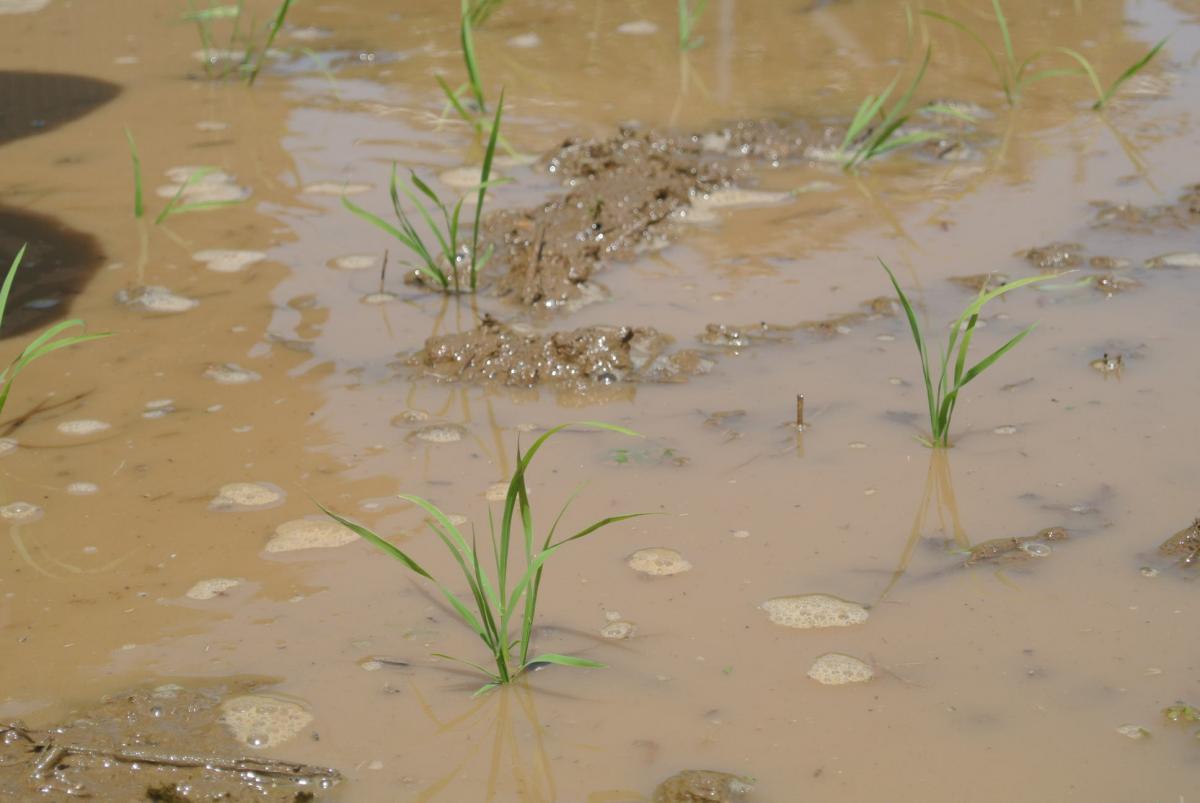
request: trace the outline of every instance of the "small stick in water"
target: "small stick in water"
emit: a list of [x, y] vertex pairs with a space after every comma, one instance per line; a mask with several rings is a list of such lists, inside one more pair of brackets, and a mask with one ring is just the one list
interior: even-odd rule
[[805, 429], [804, 418], [804, 396], [801, 394], [797, 394], [796, 399], [796, 429], [801, 430]]

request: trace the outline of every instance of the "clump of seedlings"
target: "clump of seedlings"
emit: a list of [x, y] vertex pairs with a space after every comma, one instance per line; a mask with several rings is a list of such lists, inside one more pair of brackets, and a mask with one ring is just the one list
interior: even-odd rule
[[1169, 37], [1159, 41], [1143, 56], [1127, 68], [1108, 87], [1104, 88], [1095, 69], [1089, 60], [1079, 52], [1065, 47], [1060, 47], [1056, 49], [1079, 63], [1084, 73], [1092, 84], [1097, 95], [1097, 100], [1092, 104], [1092, 109], [1098, 111], [1102, 110], [1123, 84], [1132, 78], [1152, 61], [1166, 43]]
[[[606, 517], [556, 541], [557, 528], [575, 496], [568, 498], [539, 545], [535, 535], [534, 517], [526, 483], [527, 468], [546, 441], [571, 425], [554, 426], [539, 437], [524, 453], [518, 444], [516, 466], [509, 482], [498, 532], [495, 521], [489, 516], [491, 548], [494, 570], [490, 575], [483, 567], [486, 550], [482, 555], [473, 530], [469, 540], [440, 508], [420, 497], [406, 494], [399, 497], [416, 505], [430, 515], [429, 525], [459, 566], [471, 594], [473, 608], [401, 549], [364, 526], [321, 507], [329, 516], [401, 562], [406, 568], [434, 583], [460, 618], [487, 646], [495, 666], [494, 672], [471, 660], [440, 654], [434, 655], [468, 665], [487, 675], [490, 680], [475, 693], [481, 693], [511, 682], [535, 665], [550, 664], [597, 669], [603, 665], [583, 658], [548, 652], [530, 657], [533, 628], [545, 563], [564, 546], [612, 524], [646, 514], [637, 513]], [[577, 425], [638, 437], [637, 433], [615, 425], [586, 421]], [[510, 566], [514, 540], [522, 544], [524, 556], [524, 568]]]
[[693, 36], [695, 27], [707, 6], [709, 0], [678, 0], [678, 46], [680, 50], [685, 52], [699, 47], [703, 42], [703, 36]]
[[966, 365], [968, 352], [982, 308], [990, 301], [1023, 286], [1053, 278], [1050, 274], [1015, 280], [992, 290], [985, 285], [952, 324], [948, 341], [940, 359], [940, 371], [935, 385], [925, 335], [908, 298], [901, 289], [891, 269], [880, 260], [891, 281], [905, 312], [920, 357], [926, 391], [931, 434], [929, 439], [920, 438], [930, 448], [945, 448], [949, 446], [949, 433], [951, 421], [961, 389], [1013, 348], [1033, 330], [1036, 324], [1031, 324], [986, 357], [968, 369]]
[[[80, 319], [73, 319], [57, 323], [43, 332], [25, 347], [13, 361], [0, 375], [0, 414], [2, 412], [16, 378], [24, 368], [36, 360], [56, 350], [89, 341], [109, 337], [112, 333], [100, 333], [73, 335], [64, 335], [69, 331], [77, 328], [86, 330], [86, 324]], [[23, 245], [14, 258], [12, 262], [0, 291], [0, 326], [2, 323], [9, 296], [18, 270], [26, 252], [27, 245]]]
[[[235, 74], [250, 86], [254, 85], [277, 35], [283, 26], [293, 0], [282, 0], [265, 31], [265, 37], [261, 45], [257, 42], [259, 33], [252, 15], [243, 33], [244, 0], [240, 0], [235, 4], [210, 4], [201, 10], [190, 0], [188, 1], [189, 12], [183, 16], [183, 21], [195, 23], [201, 43], [205, 74], [209, 79], [222, 79]], [[222, 49], [215, 48], [215, 25], [224, 22], [228, 27], [226, 46]]]
[[[493, 120], [481, 169], [469, 245], [460, 241], [460, 216], [466, 196], [462, 195], [452, 207], [410, 169], [411, 188], [397, 180], [397, 166], [393, 163], [389, 188], [394, 213], [399, 223], [399, 228], [342, 196], [342, 203], [352, 213], [394, 237], [418, 259], [413, 266], [420, 278], [444, 291], [458, 293], [464, 291], [460, 267], [466, 268], [467, 290], [476, 291], [478, 275], [493, 254], [490, 246], [481, 254], [479, 250], [480, 229], [487, 188], [501, 182], [490, 179], [498, 139], [504, 100], [503, 91]], [[436, 244], [426, 242], [400, 204], [401, 191], [415, 207], [419, 215], [434, 236]], [[441, 220], [437, 221], [421, 195], [440, 213]]]
[[909, 106], [913, 95], [924, 77], [931, 55], [931, 49], [927, 48], [921, 65], [908, 88], [892, 107], [885, 112], [885, 105], [898, 84], [902, 74], [898, 73], [884, 90], [878, 95], [868, 95], [861, 103], [838, 150], [843, 154], [843, 170], [852, 171], [865, 162], [901, 147], [938, 138], [939, 133], [926, 130], [900, 131], [910, 116]]

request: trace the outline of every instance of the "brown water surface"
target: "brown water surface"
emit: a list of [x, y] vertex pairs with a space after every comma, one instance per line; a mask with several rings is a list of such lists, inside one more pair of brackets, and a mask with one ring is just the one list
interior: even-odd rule
[[[932, 20], [917, 21], [909, 48], [902, 3], [713, 0], [700, 23], [701, 47], [678, 54], [673, 3], [509, 0], [474, 36], [489, 98], [506, 89], [504, 135], [521, 154], [542, 155], [570, 137], [609, 136], [626, 121], [679, 136], [762, 119], [841, 131], [864, 94], [876, 92], [932, 42], [932, 65], [917, 100], [956, 99], [988, 110], [965, 161], [900, 154], [866, 165], [857, 177], [808, 158], [731, 158], [737, 186], [789, 196], [676, 226], [651, 248], [596, 272], [602, 300], [575, 309], [529, 309], [493, 293], [497, 264], [477, 296], [447, 297], [386, 277], [393, 302], [366, 305], [380, 272], [329, 267], [344, 255], [400, 258], [399, 246], [340, 207], [343, 185], [358, 204], [384, 212], [391, 162], [431, 179], [482, 158], [469, 128], [444, 116], [434, 74], [462, 80], [455, 5], [428, 0], [297, 3], [256, 86], [205, 80], [183, 4], [54, 0], [41, 12], [0, 16], [0, 70], [80, 73], [121, 87], [120, 95], [70, 123], [0, 145], [3, 203], [95, 238], [98, 256], [58, 312], [117, 336], [50, 355], [21, 374], [0, 427], [18, 445], [0, 457], [0, 502], [38, 505], [41, 517], [5, 520], [0, 579], [0, 717], [43, 729], [121, 689], [190, 677], [199, 686], [244, 676], [281, 678], [274, 691], [304, 701], [315, 719], [297, 738], [259, 753], [337, 769], [347, 778], [332, 794], [343, 800], [637, 801], [683, 768], [723, 770], [758, 780], [750, 801], [1192, 801], [1200, 746], [1159, 711], [1178, 700], [1200, 701], [1197, 572], [1158, 552], [1159, 543], [1196, 518], [1197, 269], [1142, 267], [1160, 254], [1200, 251], [1200, 218], [1178, 201], [1197, 181], [1200, 20], [1191, 2], [1006, 2], [1017, 56], [1064, 45], [1084, 51], [1108, 81], [1169, 32], [1164, 54], [1097, 116], [1085, 79], [1044, 80], [1009, 110], [979, 46]], [[486, 660], [483, 647], [430, 588], [365, 542], [294, 552], [264, 551], [277, 526], [316, 513], [315, 499], [390, 536], [459, 592], [454, 565], [401, 493], [418, 493], [486, 530], [488, 487], [510, 475], [518, 433], [585, 417], [644, 432], [646, 442], [581, 430], [551, 441], [530, 472], [538, 526], [584, 481], [570, 524], [637, 510], [662, 514], [614, 526], [555, 555], [543, 581], [536, 649], [603, 661], [602, 671], [549, 667], [502, 691], [472, 698], [481, 678], [430, 653]], [[407, 361], [430, 337], [472, 330], [484, 315], [546, 332], [596, 326], [649, 326], [711, 360], [711, 370], [677, 382], [522, 388], [436, 382]], [[924, 316], [933, 343], [971, 296], [951, 276], [1035, 273], [1018, 250], [1075, 241], [1136, 284], [1110, 294], [1080, 282], [1090, 267], [988, 305], [972, 351], [979, 358], [1034, 321], [1034, 333], [962, 392], [948, 452], [929, 451], [920, 370], [904, 318], [863, 303], [892, 291], [876, 258], [887, 261]], [[205, 165], [252, 192], [244, 203], [155, 221], [170, 168]], [[770, 622], [762, 602], [806, 593], [831, 595], [867, 606], [869, 619], [851, 627], [801, 631]], [[489, 209], [531, 208], [564, 191], [557, 178], [527, 160], [503, 160]], [[1066, 527], [1047, 555], [1009, 561], [966, 561], [972, 544]], [[875, 667], [870, 682], [826, 687], [805, 675], [818, 655], [851, 654]], [[634, 573], [624, 559], [645, 546], [677, 549], [693, 568], [661, 578]], [[701, 342], [707, 324], [750, 325], [779, 324], [778, 335], [738, 347]], [[175, 314], [118, 304], [117, 295], [151, 285], [199, 303]], [[260, 482], [282, 497], [260, 508], [211, 506], [223, 485]], [[191, 255], [209, 249], [252, 249], [266, 256], [234, 273], [211, 270]], [[136, 221], [125, 125], [138, 140], [148, 214]], [[969, 20], [1000, 47], [986, 2], [928, 6]], [[1172, 209], [1152, 219], [1120, 208], [1104, 226], [1092, 201]], [[422, 441], [413, 431], [435, 423], [461, 428], [457, 443]], [[186, 596], [199, 580], [240, 581], [210, 600]], [[602, 638], [612, 620], [634, 623], [632, 639]], [[1122, 371], [1100, 373], [1089, 363], [1121, 353]], [[81, 435], [59, 425], [83, 419], [110, 425]], [[795, 395], [805, 395], [806, 429], [794, 428]], [[646, 36], [620, 30], [639, 20], [657, 26]], [[1124, 725], [1146, 727], [1150, 738], [1128, 739]], [[3, 341], [14, 357], [31, 333]]]

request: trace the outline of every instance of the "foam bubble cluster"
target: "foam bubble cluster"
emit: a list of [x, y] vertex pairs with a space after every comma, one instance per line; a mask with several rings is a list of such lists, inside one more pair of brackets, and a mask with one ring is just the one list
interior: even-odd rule
[[266, 254], [260, 251], [247, 250], [211, 249], [196, 252], [192, 255], [195, 260], [205, 263], [209, 270], [222, 273], [234, 273], [239, 272], [249, 266], [266, 258]]
[[250, 694], [229, 699], [221, 705], [222, 713], [219, 720], [236, 740], [250, 747], [264, 749], [271, 748], [290, 740], [313, 721], [313, 716], [303, 705], [277, 696], [264, 694]]
[[285, 496], [281, 490], [262, 483], [242, 482], [227, 484], [220, 488], [218, 494], [210, 504], [210, 509], [223, 510], [258, 509], [272, 506], [281, 502]]
[[820, 594], [808, 594], [769, 599], [761, 606], [773, 623], [800, 629], [810, 629], [849, 626], [865, 622], [869, 616], [868, 612], [862, 605], [830, 595]]
[[298, 519], [281, 524], [275, 531], [275, 535], [266, 543], [265, 552], [276, 553], [318, 548], [329, 548], [342, 546], [359, 539], [358, 535], [351, 530], [332, 520], [312, 519]]
[[692, 564], [688, 561], [676, 550], [661, 547], [639, 549], [627, 558], [627, 564], [636, 571], [653, 576], [667, 576], [686, 572], [693, 568]]
[[809, 677], [825, 685], [842, 685], [870, 681], [874, 676], [874, 671], [872, 667], [859, 659], [852, 656], [839, 653], [829, 653], [819, 656], [807, 673]]

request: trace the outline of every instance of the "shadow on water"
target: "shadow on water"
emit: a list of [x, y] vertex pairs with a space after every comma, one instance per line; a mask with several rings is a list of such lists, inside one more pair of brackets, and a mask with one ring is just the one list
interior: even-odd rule
[[0, 145], [29, 136], [46, 132], [80, 117], [115, 98], [122, 91], [116, 84], [79, 75], [14, 71], [0, 71]]
[[52, 217], [0, 206], [0, 272], [6, 273], [12, 260], [23, 244], [29, 244], [16, 278], [0, 330], [0, 339], [41, 329], [51, 322], [65, 317], [74, 297], [79, 294], [100, 264], [104, 256], [95, 238], [91, 235], [68, 227]]

